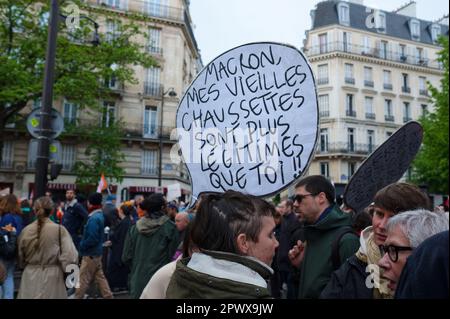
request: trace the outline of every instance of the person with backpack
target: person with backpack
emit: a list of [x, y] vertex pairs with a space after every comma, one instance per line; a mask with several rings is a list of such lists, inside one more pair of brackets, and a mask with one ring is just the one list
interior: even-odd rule
[[297, 267], [301, 266], [300, 275], [300, 282], [298, 296], [300, 298], [318, 298], [320, 294], [330, 279], [333, 269], [331, 249], [330, 248], [336, 237], [340, 236], [339, 243], [339, 258], [341, 264], [349, 257], [355, 253], [359, 247], [359, 240], [356, 234], [353, 233], [351, 226], [352, 221], [350, 215], [343, 213], [335, 203], [335, 189], [329, 180], [322, 176], [318, 175], [313, 175], [304, 178], [295, 186], [295, 200], [301, 217], [305, 224], [304, 229], [305, 243], [299, 240], [295, 246], [289, 251], [289, 257], [293, 265]]
[[331, 279], [320, 295], [320, 298], [327, 299], [388, 299], [394, 297], [388, 288], [386, 280], [380, 279], [378, 263], [382, 256], [379, 249], [379, 245], [383, 245], [387, 236], [386, 226], [389, 219], [398, 214], [407, 211], [421, 208], [426, 209], [430, 209], [430, 203], [428, 197], [417, 186], [406, 183], [393, 183], [383, 188], [377, 192], [374, 198], [372, 224], [361, 232], [359, 250], [352, 256], [337, 270], [332, 274]]

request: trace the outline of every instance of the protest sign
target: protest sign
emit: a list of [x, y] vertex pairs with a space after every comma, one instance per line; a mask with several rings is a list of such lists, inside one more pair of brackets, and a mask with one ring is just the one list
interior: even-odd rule
[[344, 194], [344, 204], [357, 212], [361, 211], [371, 203], [377, 191], [390, 184], [398, 181], [405, 173], [418, 152], [423, 138], [423, 129], [419, 123], [411, 121], [400, 128], [372, 153], [361, 165], [352, 177], [345, 189]]
[[181, 186], [179, 183], [175, 183], [167, 186], [167, 197], [166, 195], [167, 201], [177, 200], [182, 194], [181, 193]]
[[311, 159], [317, 141], [318, 121], [318, 110], [315, 84], [311, 68], [307, 60], [301, 52], [292, 46], [275, 43], [251, 43], [234, 48], [224, 53], [208, 64], [198, 75], [181, 100], [177, 113], [177, 135], [183, 159], [187, 166], [192, 181], [192, 194], [195, 199], [203, 192], [222, 192], [228, 190], [235, 190], [258, 196], [267, 196], [275, 193], [286, 187], [300, 177], [306, 169]]

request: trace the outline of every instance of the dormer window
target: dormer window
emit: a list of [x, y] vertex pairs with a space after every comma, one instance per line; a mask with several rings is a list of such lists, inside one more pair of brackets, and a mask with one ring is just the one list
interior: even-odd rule
[[346, 3], [341, 2], [341, 3], [338, 4], [338, 9], [339, 23], [343, 25], [349, 26], [350, 24], [350, 18], [349, 9], [349, 5]]
[[420, 39], [420, 23], [418, 20], [414, 19], [413, 19], [411, 20], [410, 21], [410, 29], [412, 41], [413, 40], [419, 41]]
[[386, 31], [386, 17], [385, 13], [382, 12], [377, 10], [376, 12], [375, 21], [375, 26], [378, 31], [378, 32], [385, 33]]
[[432, 40], [435, 44], [436, 43], [438, 39], [441, 34], [441, 26], [437, 24], [433, 24], [431, 27], [431, 32]]

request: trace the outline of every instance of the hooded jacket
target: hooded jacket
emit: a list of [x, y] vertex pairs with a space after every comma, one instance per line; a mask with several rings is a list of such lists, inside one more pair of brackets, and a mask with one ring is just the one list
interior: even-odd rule
[[[301, 265], [300, 275], [299, 298], [318, 298], [330, 279], [333, 271], [333, 267], [331, 259], [332, 245], [335, 240], [344, 227], [351, 226], [351, 216], [344, 213], [335, 205], [327, 215], [316, 223], [311, 225], [305, 225], [304, 230], [306, 245], [304, 258]], [[355, 253], [359, 246], [359, 240], [356, 235], [348, 233], [342, 236], [339, 245], [339, 253], [341, 264], [349, 257]]]
[[130, 229], [125, 241], [122, 257], [122, 261], [130, 267], [129, 284], [131, 298], [138, 299], [150, 279], [157, 270], [166, 264], [169, 263], [176, 250], [178, 243], [178, 232], [173, 222], [165, 215], [158, 218], [143, 217], [134, 225]]
[[178, 261], [166, 292], [166, 298], [173, 299], [233, 299], [250, 298], [255, 299], [272, 297], [267, 287], [267, 281], [273, 272], [271, 268], [254, 258], [230, 253], [214, 251], [204, 251], [201, 253], [194, 253], [191, 258], [186, 258]]

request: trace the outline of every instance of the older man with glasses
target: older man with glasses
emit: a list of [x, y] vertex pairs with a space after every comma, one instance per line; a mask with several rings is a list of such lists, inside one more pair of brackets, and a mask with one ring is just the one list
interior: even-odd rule
[[347, 214], [343, 214], [335, 203], [335, 190], [332, 184], [324, 176], [314, 175], [302, 179], [296, 186], [295, 205], [303, 219], [305, 224], [304, 231], [306, 242], [299, 241], [289, 252], [289, 257], [293, 265], [297, 267], [301, 266], [298, 298], [318, 298], [321, 292], [327, 284], [334, 269], [332, 255], [332, 249], [333, 243], [337, 242], [337, 248], [339, 263], [343, 262], [357, 251], [359, 247], [359, 238], [351, 232], [351, 217]]
[[388, 280], [388, 288], [394, 293], [396, 289], [399, 279], [408, 257], [412, 254], [413, 250], [419, 246], [424, 240], [435, 234], [445, 231], [449, 229], [449, 221], [445, 214], [432, 212], [421, 209], [422, 210], [409, 211], [395, 216], [390, 219], [387, 225], [387, 237], [384, 243], [379, 246], [382, 257], [378, 264], [382, 268], [381, 277]]

